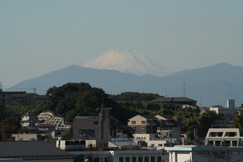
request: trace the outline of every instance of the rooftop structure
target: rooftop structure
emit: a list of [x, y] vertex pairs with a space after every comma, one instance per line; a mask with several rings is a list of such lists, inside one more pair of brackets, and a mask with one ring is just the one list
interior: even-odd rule
[[243, 152], [242, 147], [224, 147], [204, 146], [184, 145], [177, 145], [179, 146], [170, 147], [166, 147], [165, 149], [169, 154], [169, 161], [172, 162], [198, 162], [206, 162], [210, 161], [211, 162], [218, 161], [225, 162], [242, 161], [243, 159]]
[[0, 142], [0, 162], [2, 158], [3, 159], [23, 159], [24, 162], [27, 161], [35, 161], [35, 160], [55, 162], [58, 161], [62, 161], [65, 159], [66, 162], [73, 162], [74, 156], [71, 154], [55, 147], [55, 146], [43, 141], [12, 141], [10, 142]]

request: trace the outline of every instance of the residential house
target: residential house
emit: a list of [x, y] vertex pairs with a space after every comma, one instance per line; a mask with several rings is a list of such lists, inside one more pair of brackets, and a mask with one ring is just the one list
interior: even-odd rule
[[128, 120], [128, 126], [129, 126], [134, 129], [134, 133], [140, 134], [145, 133], [155, 133], [157, 132], [158, 120], [157, 118], [151, 115], [137, 115], [133, 117]]
[[31, 128], [36, 127], [36, 124], [38, 120], [37, 115], [33, 114], [27, 114], [29, 113], [25, 114], [21, 116], [21, 120], [20, 123], [22, 127], [27, 129]]

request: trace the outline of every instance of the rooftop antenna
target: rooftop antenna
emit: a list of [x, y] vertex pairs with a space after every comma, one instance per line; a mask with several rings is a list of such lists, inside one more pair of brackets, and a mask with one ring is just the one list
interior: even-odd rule
[[0, 82], [0, 92], [2, 92], [2, 82]]
[[202, 97], [200, 95], [200, 107], [202, 107]]
[[104, 103], [103, 95], [103, 91], [102, 93], [102, 103], [101, 107], [103, 110], [103, 101]]
[[186, 85], [184, 81], [183, 86], [183, 97], [186, 97]]

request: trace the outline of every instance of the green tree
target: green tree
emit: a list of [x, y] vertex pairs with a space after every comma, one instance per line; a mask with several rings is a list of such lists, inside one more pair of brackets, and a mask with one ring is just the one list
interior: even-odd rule
[[10, 116], [12, 117], [7, 117], [3, 120], [0, 123], [0, 128], [1, 140], [6, 141], [9, 137], [10, 139], [11, 134], [16, 133], [17, 133], [17, 131], [21, 128], [20, 123], [20, 118], [18, 117]]
[[236, 115], [235, 116], [233, 120], [233, 127], [236, 128], [243, 128], [243, 109], [242, 111], [241, 109], [240, 114]]

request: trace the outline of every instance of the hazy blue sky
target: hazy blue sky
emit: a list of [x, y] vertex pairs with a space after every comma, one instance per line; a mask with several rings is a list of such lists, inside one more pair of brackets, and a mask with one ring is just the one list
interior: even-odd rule
[[200, 68], [206, 66], [214, 65], [221, 62], [226, 62], [233, 65], [242, 66], [243, 56], [243, 0], [226, 1], [224, 0], [183, 1], [157, 0], [159, 1], [127, 0], [118, 1], [112, 0], [95, 1], [85, 0], [45, 0], [35, 1], [15, 0], [7, 1], [1, 0], [0, 5], [0, 80], [4, 89], [8, 88], [21, 81], [31, 79], [62, 68], [72, 65], [81, 65], [113, 48], [126, 49], [131, 48], [166, 67], [174, 71], [179, 71], [187, 69]]

